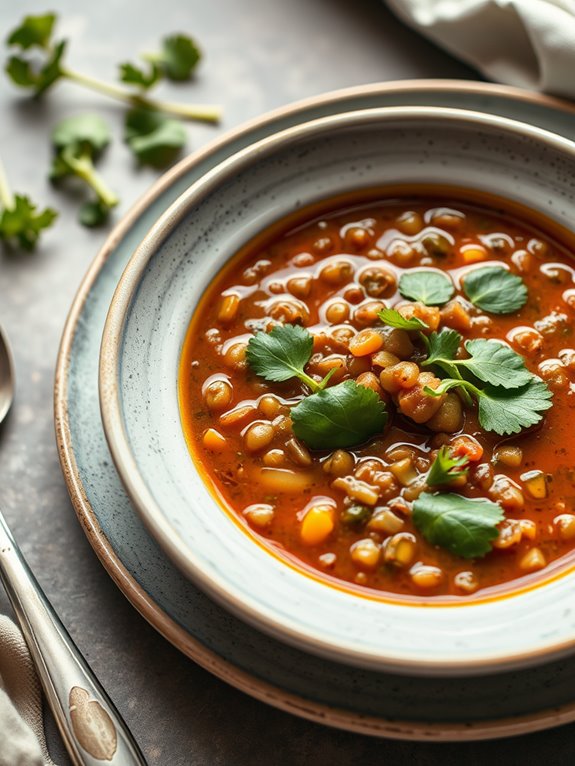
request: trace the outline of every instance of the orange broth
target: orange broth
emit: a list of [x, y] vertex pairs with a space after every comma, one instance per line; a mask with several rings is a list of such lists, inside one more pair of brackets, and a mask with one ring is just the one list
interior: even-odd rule
[[[236, 254], [213, 280], [191, 320], [181, 358], [179, 393], [182, 424], [192, 457], [211, 491], [247, 531], [274, 551], [331, 582], [344, 582], [365, 593], [407, 596], [457, 596], [463, 598], [543, 572], [575, 548], [575, 440], [571, 437], [575, 400], [575, 340], [572, 327], [575, 308], [575, 272], [567, 242], [561, 243], [553, 227], [492, 197], [478, 201], [466, 192], [415, 188], [399, 197], [373, 191], [328, 201], [270, 227]], [[332, 450], [312, 451], [297, 441], [294, 450], [289, 408], [305, 395], [305, 386], [296, 379], [274, 384], [254, 374], [245, 361], [245, 345], [253, 334], [279, 323], [302, 324], [314, 337], [314, 354], [305, 371], [322, 377], [331, 366], [337, 367], [333, 384], [368, 373], [378, 378], [379, 368], [349, 352], [350, 339], [362, 329], [382, 327], [372, 310], [374, 302], [392, 307], [406, 303], [395, 286], [385, 285], [365, 272], [381, 267], [396, 277], [423, 266], [449, 273], [457, 287], [464, 268], [477, 268], [500, 261], [523, 279], [529, 293], [526, 305], [514, 314], [494, 315], [475, 308], [456, 290], [467, 317], [443, 312], [440, 327], [454, 327], [465, 339], [488, 338], [503, 340], [524, 357], [527, 369], [543, 378], [553, 393], [552, 405], [538, 425], [513, 436], [500, 436], [480, 428], [475, 408], [464, 408], [462, 426], [452, 433], [437, 432], [400, 414], [383, 390], [390, 414], [387, 427], [366, 443], [344, 450], [352, 459], [351, 474], [380, 492], [377, 502], [368, 507], [368, 522], [344, 523], [346, 510], [357, 502], [333, 483], [339, 477], [326, 471]], [[482, 454], [469, 462], [468, 482], [452, 490], [469, 497], [487, 497], [503, 505], [508, 526], [487, 556], [469, 560], [430, 544], [411, 522], [409, 485], [400, 483], [388, 467], [408, 458], [417, 476], [425, 476], [440, 444], [451, 446], [462, 433], [478, 446]], [[313, 503], [332, 507], [333, 528], [321, 542], [302, 541], [302, 520]], [[254, 423], [264, 423], [263, 435], [274, 434], [262, 448], [248, 449], [247, 432]], [[223, 381], [225, 406], [207, 406], [206, 392], [211, 383]], [[542, 478], [546, 497], [533, 497], [525, 477], [536, 470]], [[403, 559], [390, 556], [394, 535], [410, 541]], [[376, 512], [390, 511], [383, 528], [367, 526]], [[352, 554], [355, 544], [367, 540], [367, 558]], [[402, 359], [417, 360], [421, 350], [412, 332], [413, 353]], [[278, 470], [290, 479], [290, 486], [275, 486]]]

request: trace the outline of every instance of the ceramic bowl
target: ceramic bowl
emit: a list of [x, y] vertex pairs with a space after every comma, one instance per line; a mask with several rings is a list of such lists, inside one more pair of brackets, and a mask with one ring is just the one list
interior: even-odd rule
[[575, 645], [575, 577], [566, 564], [552, 570], [547, 578], [497, 599], [473, 600], [456, 605], [396, 602], [360, 596], [317, 580], [257, 545], [216, 501], [203, 482], [188, 451], [181, 427], [177, 393], [178, 366], [183, 342], [192, 313], [208, 284], [227, 260], [259, 231], [300, 207], [351, 190], [397, 184], [444, 184], [496, 194], [527, 206], [568, 228], [575, 218], [575, 144], [545, 131], [495, 116], [457, 110], [401, 107], [376, 109], [340, 114], [297, 125], [252, 145], [221, 163], [190, 187], [158, 221], [134, 253], [119, 282], [105, 326], [100, 359], [100, 400], [105, 431], [116, 466], [131, 498], [153, 536], [182, 571], [211, 596], [241, 618], [281, 640], [332, 659], [369, 668], [419, 674], [473, 674], [534, 664], [571, 651]]

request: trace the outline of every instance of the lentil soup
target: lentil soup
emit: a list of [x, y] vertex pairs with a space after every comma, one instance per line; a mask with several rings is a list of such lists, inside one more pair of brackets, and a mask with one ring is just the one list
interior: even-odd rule
[[575, 441], [569, 436], [575, 405], [575, 339], [571, 328], [575, 304], [575, 271], [567, 248], [536, 218], [504, 206], [499, 200], [425, 188], [398, 197], [372, 192], [329, 201], [273, 226], [242, 249], [214, 279], [191, 321], [180, 360], [179, 395], [183, 430], [192, 455], [210, 489], [244, 528], [276, 553], [327, 580], [369, 595], [471, 598], [545, 570], [575, 548]]

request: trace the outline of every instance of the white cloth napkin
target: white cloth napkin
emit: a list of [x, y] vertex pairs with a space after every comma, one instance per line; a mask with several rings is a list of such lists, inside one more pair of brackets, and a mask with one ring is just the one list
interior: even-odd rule
[[575, 99], [575, 0], [387, 0], [389, 7], [404, 21], [458, 57], [474, 66], [488, 77], [506, 83]]
[[0, 766], [54, 766], [47, 749], [43, 725], [41, 689], [28, 649], [20, 631], [8, 617], [0, 616]]

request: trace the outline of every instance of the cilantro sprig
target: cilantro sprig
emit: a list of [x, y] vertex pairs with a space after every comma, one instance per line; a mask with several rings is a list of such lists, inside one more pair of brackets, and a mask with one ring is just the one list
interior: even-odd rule
[[425, 482], [429, 487], [441, 486], [448, 484], [452, 481], [466, 476], [468, 471], [468, 460], [466, 456], [453, 457], [448, 447], [444, 445], [439, 450], [427, 474]]
[[492, 431], [500, 435], [507, 435], [518, 433], [523, 429], [537, 424], [542, 418], [542, 413], [552, 406], [551, 400], [552, 394], [547, 385], [537, 376], [533, 375], [526, 385], [512, 389], [489, 385], [482, 388], [467, 380], [447, 378], [435, 389], [426, 386], [424, 390], [428, 395], [439, 396], [454, 388], [464, 389], [477, 400], [480, 425], [487, 431]]
[[430, 306], [436, 306], [445, 304], [454, 296], [455, 288], [452, 281], [448, 275], [439, 271], [423, 270], [412, 270], [401, 275], [399, 282], [399, 292], [404, 298], [420, 302]]
[[58, 213], [49, 207], [39, 211], [36, 205], [28, 196], [12, 193], [2, 162], [0, 160], [0, 239], [7, 247], [14, 247], [29, 251], [34, 249], [43, 230], [49, 228], [57, 217]]
[[406, 318], [397, 310], [389, 308], [384, 308], [378, 312], [378, 316], [381, 321], [388, 326], [395, 328], [407, 330], [422, 330], [429, 329], [427, 324], [416, 317]]
[[349, 447], [367, 440], [385, 427], [387, 416], [385, 405], [375, 392], [350, 380], [326, 389], [334, 370], [329, 372], [319, 383], [306, 373], [304, 368], [309, 361], [313, 348], [313, 338], [305, 328], [290, 324], [274, 327], [269, 333], [259, 332], [249, 340], [246, 355], [248, 365], [258, 375], [271, 382], [281, 382], [296, 378], [302, 381], [312, 393], [291, 409], [291, 415], [294, 434], [313, 449], [327, 449]]
[[221, 116], [220, 107], [210, 105], [173, 103], [150, 98], [145, 92], [163, 76], [173, 80], [188, 80], [200, 59], [200, 53], [195, 42], [190, 38], [183, 35], [173, 35], [163, 41], [161, 51], [156, 54], [148, 54], [147, 59], [151, 65], [147, 72], [132, 64], [121, 65], [120, 72], [121, 80], [131, 87], [127, 88], [103, 81], [73, 70], [65, 65], [64, 59], [68, 44], [67, 40], [54, 40], [54, 32], [57, 16], [53, 13], [24, 17], [19, 26], [10, 33], [6, 44], [14, 51], [6, 65], [6, 73], [16, 86], [29, 90], [35, 97], [41, 96], [60, 80], [68, 80], [134, 107], [147, 108], [188, 120], [218, 122]]
[[463, 290], [468, 299], [479, 308], [487, 312], [497, 314], [506, 314], [513, 313], [523, 307], [527, 300], [527, 288], [520, 276], [511, 273], [506, 269], [500, 266], [487, 266], [479, 268], [475, 268], [465, 275], [462, 281]]
[[414, 524], [430, 543], [446, 549], [456, 555], [466, 558], [476, 558], [484, 556], [492, 549], [492, 541], [499, 535], [497, 525], [504, 519], [504, 512], [500, 505], [486, 499], [473, 499], [454, 493], [422, 493], [413, 505], [412, 519]]
[[95, 199], [85, 202], [80, 208], [79, 219], [82, 224], [89, 227], [97, 226], [105, 222], [111, 209], [119, 203], [118, 198], [97, 171], [94, 164], [106, 148], [110, 140], [110, 133], [106, 123], [99, 115], [82, 114], [65, 118], [54, 127], [52, 134], [52, 142], [54, 149], [54, 158], [52, 164], [50, 178], [54, 183], [58, 183], [64, 179], [71, 176], [79, 178], [91, 188], [95, 194]]

